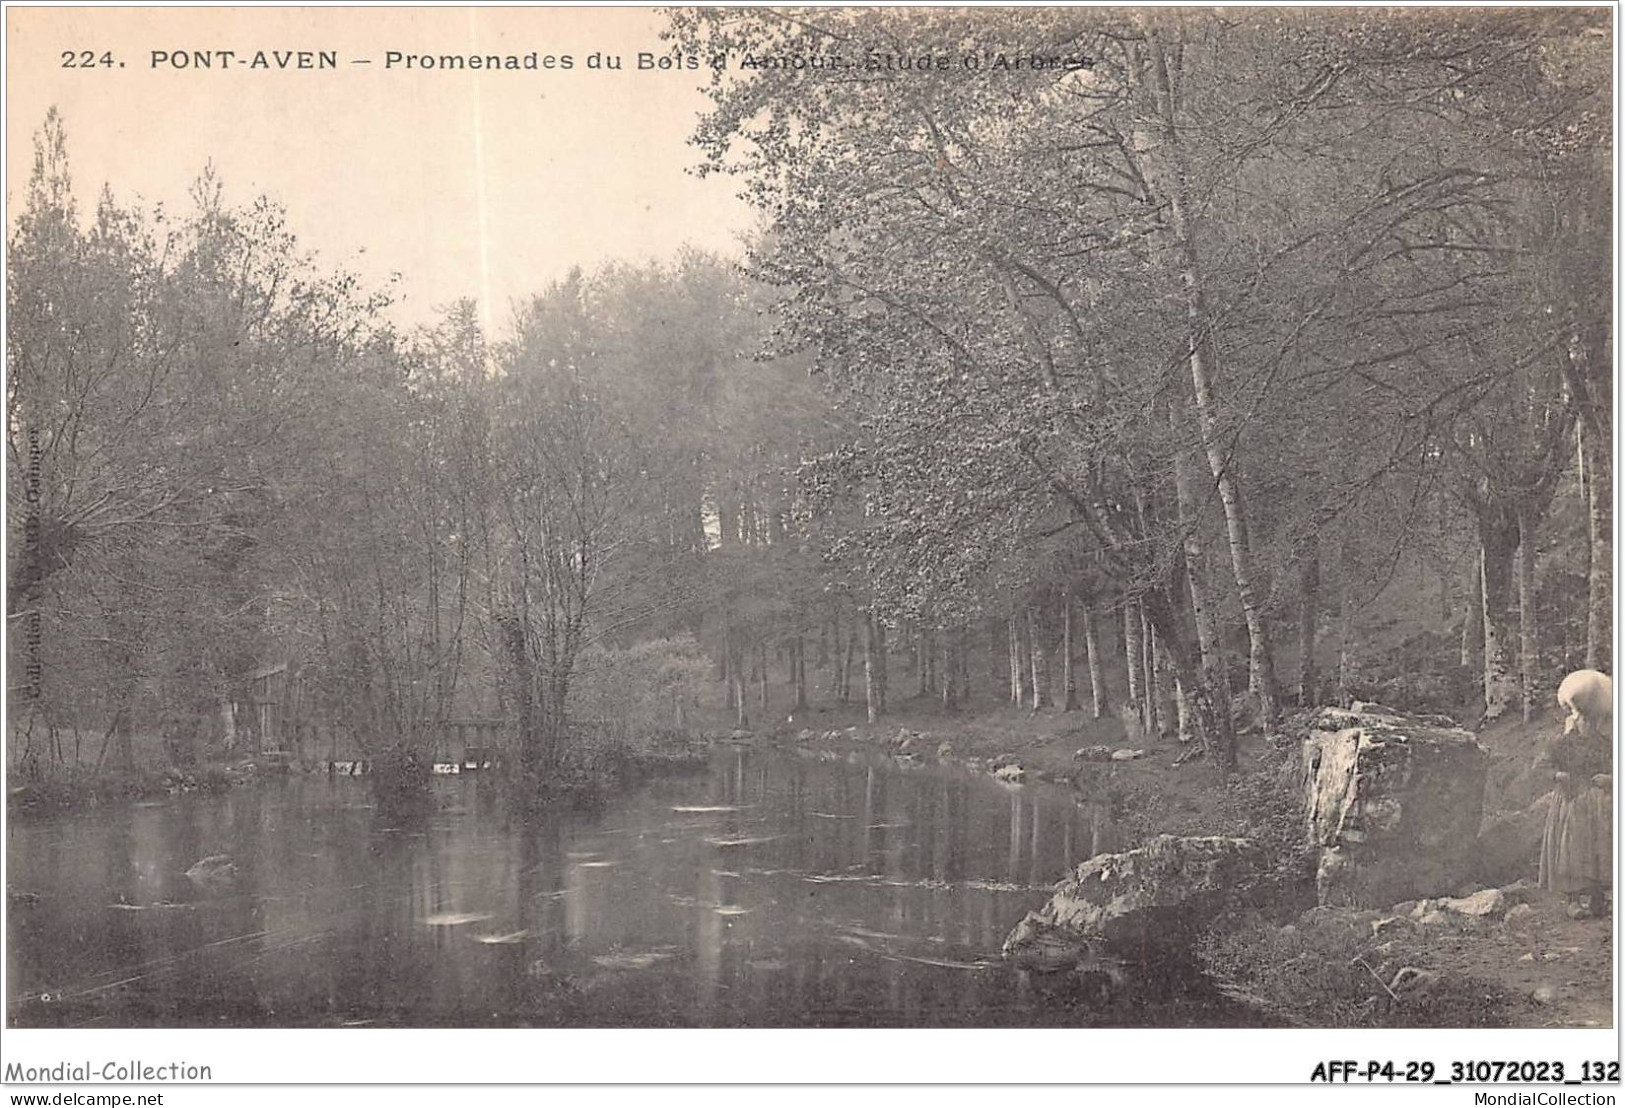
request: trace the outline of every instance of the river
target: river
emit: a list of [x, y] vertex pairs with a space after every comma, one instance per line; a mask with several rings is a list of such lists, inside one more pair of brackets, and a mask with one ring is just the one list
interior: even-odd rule
[[[9, 1013], [14, 1026], [1133, 1026], [1234, 1025], [1238, 1016], [1190, 974], [1131, 965], [1128, 985], [1120, 973], [1027, 974], [999, 958], [1004, 935], [1071, 864], [1116, 844], [1104, 813], [1057, 786], [1008, 786], [964, 769], [902, 766], [880, 755], [719, 746], [702, 772], [650, 781], [615, 798], [598, 816], [565, 815], [530, 826], [508, 817], [489, 775], [436, 779], [437, 812], [421, 827], [394, 827], [378, 815], [367, 780], [289, 775], [236, 790], [10, 822]], [[199, 860], [221, 856], [216, 875], [186, 876]]]

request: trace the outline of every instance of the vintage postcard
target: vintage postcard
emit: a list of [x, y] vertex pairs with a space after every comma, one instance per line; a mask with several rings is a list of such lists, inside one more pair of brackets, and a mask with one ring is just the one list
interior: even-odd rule
[[[1010, 1081], [1617, 1086], [1613, 708], [1614, 8], [1522, 7], [7, 8], [5, 1083], [174, 1089], [275, 1082]], [[784, 1033], [735, 1064], [672, 1029]], [[822, 1049], [834, 1029], [864, 1029], [839, 1066]], [[631, 1031], [644, 1061], [634, 1076], [613, 1058]], [[900, 1053], [881, 1028], [937, 1032]]]

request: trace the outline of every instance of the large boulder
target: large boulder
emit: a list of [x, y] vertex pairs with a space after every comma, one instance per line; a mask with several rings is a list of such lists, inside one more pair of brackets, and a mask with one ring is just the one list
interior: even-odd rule
[[1489, 756], [1471, 734], [1440, 719], [1410, 717], [1376, 705], [1355, 705], [1354, 710], [1325, 709], [1315, 715], [1303, 740], [1302, 784], [1309, 835], [1319, 851], [1317, 894], [1321, 905], [1380, 906], [1420, 896], [1436, 895], [1471, 885]]
[[1552, 799], [1549, 795], [1538, 798], [1523, 810], [1487, 815], [1479, 833], [1474, 855], [1474, 877], [1485, 885], [1501, 885], [1538, 874], [1538, 858]]
[[1004, 956], [1035, 968], [1057, 968], [1067, 961], [1066, 952], [1097, 953], [1107, 947], [1179, 946], [1185, 943], [1234, 895], [1253, 886], [1265, 870], [1264, 850], [1250, 840], [1218, 836], [1184, 837], [1161, 835], [1134, 851], [1097, 855], [1084, 862], [1058, 884], [1050, 901], [1040, 911], [1032, 912], [1011, 932], [1004, 945]]

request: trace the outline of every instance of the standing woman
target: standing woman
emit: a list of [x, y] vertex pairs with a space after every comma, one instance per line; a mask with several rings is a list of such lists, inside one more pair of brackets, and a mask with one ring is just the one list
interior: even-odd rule
[[1572, 917], [1606, 916], [1613, 872], [1611, 817], [1612, 806], [1611, 753], [1612, 681], [1605, 675], [1584, 669], [1567, 677], [1559, 690], [1559, 702], [1571, 710], [1562, 735], [1555, 739], [1541, 758], [1554, 769], [1554, 784], [1542, 844], [1539, 877], [1540, 886], [1564, 894]]

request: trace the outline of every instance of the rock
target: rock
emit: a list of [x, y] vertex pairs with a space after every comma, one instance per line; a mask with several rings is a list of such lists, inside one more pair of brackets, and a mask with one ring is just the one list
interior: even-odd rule
[[1008, 763], [998, 766], [993, 772], [993, 776], [998, 780], [1010, 783], [1020, 783], [1025, 775], [1024, 767], [1014, 763]]
[[1543, 837], [1551, 796], [1547, 794], [1539, 797], [1526, 807], [1517, 811], [1499, 814], [1486, 820], [1479, 833], [1475, 852], [1474, 877], [1482, 883], [1492, 885], [1503, 885], [1525, 879], [1537, 871], [1540, 846]]
[[1079, 748], [1073, 755], [1074, 761], [1103, 762], [1112, 760], [1114, 751], [1110, 748], [1102, 745], [1095, 745]]
[[1142, 749], [1135, 749], [1121, 748], [1113, 751], [1110, 756], [1111, 761], [1119, 762], [1137, 759], [1145, 756], [1147, 752]]
[[1389, 916], [1370, 922], [1371, 933], [1374, 938], [1380, 938], [1408, 932], [1413, 925], [1412, 921], [1402, 916]]
[[746, 729], [735, 729], [730, 733], [730, 738], [736, 740], [748, 740], [754, 738], [754, 733]]
[[902, 748], [906, 748], [911, 746], [916, 734], [904, 728], [900, 728], [895, 736], [890, 740], [892, 745]]
[[810, 729], [802, 729], [797, 736], [797, 740], [804, 743], [814, 741], [818, 738], [817, 734]]
[[1535, 923], [1535, 912], [1531, 905], [1524, 903], [1519, 903], [1508, 909], [1503, 919], [1504, 924], [1510, 928], [1517, 929], [1532, 929]]
[[1506, 911], [1506, 898], [1500, 889], [1485, 889], [1463, 898], [1446, 898], [1435, 902], [1439, 908], [1462, 916], [1485, 918], [1497, 918]]
[[1251, 840], [1218, 836], [1185, 838], [1162, 834], [1134, 851], [1098, 855], [1082, 863], [1057, 885], [1054, 895], [1041, 910], [1029, 914], [1006, 939], [1004, 955], [1020, 962], [1035, 944], [1070, 945], [1076, 950], [1094, 952], [1097, 944], [1125, 945], [1143, 955], [1143, 946], [1167, 948], [1187, 945], [1225, 903], [1248, 890], [1265, 871], [1265, 852]]
[[1401, 997], [1412, 997], [1429, 992], [1440, 980], [1439, 974], [1433, 971], [1412, 966], [1405, 966], [1397, 970], [1388, 986], [1389, 991]]
[[1381, 718], [1393, 720], [1405, 720], [1406, 713], [1399, 710], [1374, 701], [1363, 701], [1357, 700], [1352, 702], [1350, 710], [1353, 715], [1367, 719]]
[[184, 876], [205, 889], [219, 889], [236, 884], [237, 868], [229, 855], [217, 855], [203, 858], [186, 871]]
[[1302, 787], [1311, 840], [1320, 850], [1316, 890], [1321, 904], [1384, 905], [1459, 885], [1471, 876], [1489, 754], [1464, 730], [1421, 723], [1377, 705], [1361, 705], [1355, 713], [1326, 708], [1316, 715], [1302, 741]]
[[1514, 905], [1529, 903], [1542, 898], [1542, 892], [1536, 882], [1527, 878], [1523, 878], [1508, 884], [1501, 886], [1501, 890], [1508, 900], [1509, 904]]
[[1003, 947], [1005, 956], [1023, 968], [1039, 972], [1059, 972], [1072, 968], [1087, 957], [1088, 943], [1075, 934], [1040, 919], [1037, 913], [1030, 913], [1012, 930]]
[[1380, 917], [1379, 913], [1373, 910], [1348, 907], [1318, 906], [1300, 914], [1298, 922], [1304, 929], [1317, 934], [1326, 935], [1344, 932], [1350, 937], [1367, 935], [1372, 933]]
[[936, 752], [937, 758], [947, 758], [953, 755], [954, 748], [951, 742], [944, 741], [938, 745]]
[[1556, 1002], [1558, 995], [1556, 987], [1549, 983], [1542, 983], [1532, 991], [1531, 998], [1537, 1005], [1550, 1005]]
[[993, 758], [990, 764], [996, 769], [1006, 765], [1019, 764], [1019, 759], [1014, 753], [1003, 753]]

